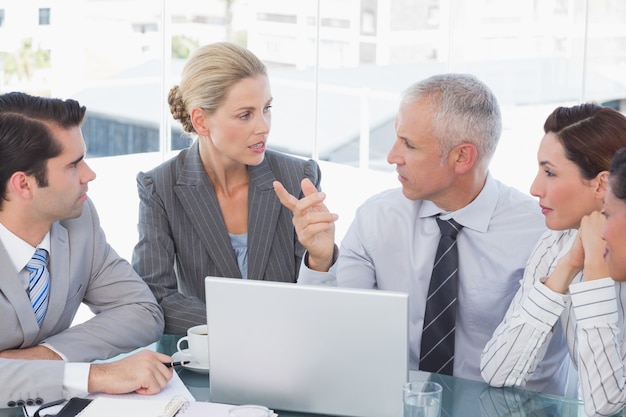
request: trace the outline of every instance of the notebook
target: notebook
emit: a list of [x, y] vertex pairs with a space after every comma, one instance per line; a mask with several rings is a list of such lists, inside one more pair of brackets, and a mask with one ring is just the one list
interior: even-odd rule
[[[234, 405], [217, 403], [202, 402], [190, 401], [182, 397], [176, 397], [169, 400], [143, 400], [128, 398], [102, 397], [98, 397], [82, 408], [82, 410], [76, 413], [68, 414], [59, 413], [56, 417], [94, 417], [116, 416], [149, 417], [229, 417], [229, 411], [235, 407]], [[277, 417], [277, 415], [270, 411], [272, 417]]]
[[[57, 416], [69, 417], [73, 416], [82, 417], [127, 416], [156, 417], [173, 417], [185, 410], [189, 403], [188, 399], [180, 398], [174, 398], [170, 400], [141, 400], [125, 398], [120, 398], [100, 397], [93, 400], [86, 400], [90, 403], [82, 405], [82, 410], [78, 412], [62, 409]], [[72, 405], [72, 399], [67, 405]]]
[[360, 417], [398, 417], [402, 415], [402, 386], [408, 378], [408, 343], [407, 339], [408, 295], [403, 293], [224, 278], [205, 277], [210, 364], [210, 399], [214, 402], [237, 404], [259, 404], [277, 410]]
[[[110, 407], [110, 412], [104, 415], [121, 416], [130, 414], [134, 407], [139, 407], [143, 409], [143, 414], [131, 414], [138, 416], [151, 416], [154, 412], [159, 411], [155, 416], [160, 416], [164, 414], [164, 406], [175, 400], [174, 403], [178, 402], [182, 404], [195, 401], [193, 396], [179, 376], [177, 372], [173, 372], [172, 378], [168, 383], [159, 393], [152, 395], [145, 395], [136, 393], [118, 394], [92, 393], [85, 398], [73, 398], [68, 402], [60, 404], [56, 406], [48, 407], [39, 412], [42, 415], [73, 416], [78, 414], [81, 410], [89, 408], [97, 411], [101, 407]], [[33, 416], [40, 406], [26, 406], [27, 415]], [[116, 413], [116, 407], [123, 407], [127, 405], [123, 403], [128, 403], [128, 413]], [[85, 411], [85, 415], [89, 417], [88, 411]]]

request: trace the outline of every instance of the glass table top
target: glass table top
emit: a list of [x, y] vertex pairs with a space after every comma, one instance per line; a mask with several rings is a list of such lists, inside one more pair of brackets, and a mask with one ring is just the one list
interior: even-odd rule
[[[574, 399], [511, 388], [495, 388], [481, 382], [443, 375], [418, 372], [411, 372], [410, 380], [427, 378], [442, 385], [443, 393], [441, 417], [503, 417], [507, 416], [550, 417], [585, 417], [582, 402]], [[209, 374], [203, 374], [183, 369], [178, 369], [179, 375], [193, 396], [199, 401], [210, 401], [210, 383]], [[276, 410], [280, 417], [314, 416], [309, 414], [290, 411]]]
[[[470, 380], [444, 375], [411, 371], [408, 380], [429, 379], [442, 385], [443, 389], [441, 417], [558, 417], [585, 417], [582, 401], [575, 399], [513, 388], [494, 388], [483, 382]], [[210, 401], [210, 374], [196, 372], [182, 368], [177, 368], [179, 375], [191, 393], [197, 401]], [[157, 345], [157, 350], [170, 355], [176, 352], [176, 342], [180, 336], [165, 335]], [[314, 416], [311, 414], [280, 410], [274, 410], [282, 417]]]

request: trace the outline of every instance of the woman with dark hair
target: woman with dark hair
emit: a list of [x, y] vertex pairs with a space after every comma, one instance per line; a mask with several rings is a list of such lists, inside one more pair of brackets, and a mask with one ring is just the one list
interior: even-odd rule
[[602, 212], [595, 211], [582, 219], [579, 235], [569, 253], [573, 271], [582, 271], [586, 283], [582, 284], [571, 295], [577, 326], [576, 340], [579, 347], [577, 359], [586, 412], [590, 415], [606, 415], [613, 414], [626, 406], [626, 374], [624, 360], [626, 349], [624, 313], [623, 306], [626, 302], [624, 291], [626, 279], [626, 149], [622, 149], [615, 154], [610, 170], [610, 177], [605, 195]]
[[[584, 327], [583, 319], [591, 314], [582, 307], [577, 309], [575, 299], [583, 297], [595, 277], [581, 271], [576, 241], [582, 219], [591, 213], [601, 210], [607, 187], [611, 160], [617, 150], [626, 146], [626, 117], [613, 109], [592, 104], [582, 104], [571, 107], [558, 107], [547, 119], [544, 126], [545, 133], [538, 151], [539, 171], [531, 187], [531, 194], [538, 198], [549, 230], [542, 236], [528, 262], [521, 285], [505, 317], [484, 349], [481, 360], [481, 372], [487, 383], [496, 386], [524, 386], [533, 376], [539, 361], [543, 358], [559, 361], [567, 360], [566, 346], [580, 374], [582, 392], [591, 415], [612, 406], [605, 400], [594, 397], [601, 388], [605, 377], [586, 369], [587, 363], [581, 359], [579, 333]], [[626, 301], [626, 287], [617, 286], [616, 289]]]

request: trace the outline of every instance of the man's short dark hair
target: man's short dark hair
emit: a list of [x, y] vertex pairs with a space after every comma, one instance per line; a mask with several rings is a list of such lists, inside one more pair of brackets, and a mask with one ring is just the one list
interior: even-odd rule
[[53, 137], [50, 126], [57, 126], [66, 129], [81, 125], [87, 108], [81, 105], [75, 100], [66, 100], [33, 96], [18, 91], [0, 95], [0, 209], [3, 201], [7, 199], [7, 184], [12, 175], [16, 172], [22, 171], [29, 175], [34, 175], [39, 186], [47, 186], [46, 165], [48, 159], [58, 156], [62, 150], [61, 146]]

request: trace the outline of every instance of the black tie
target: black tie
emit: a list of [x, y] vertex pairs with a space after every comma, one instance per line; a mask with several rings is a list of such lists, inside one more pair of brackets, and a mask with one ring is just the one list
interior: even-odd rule
[[420, 360], [420, 370], [451, 375], [453, 374], [455, 336], [458, 266], [458, 252], [456, 244], [456, 237], [462, 226], [453, 220], [442, 220], [438, 216], [436, 220], [441, 231], [441, 237], [437, 250], [427, 298], [421, 341]]

